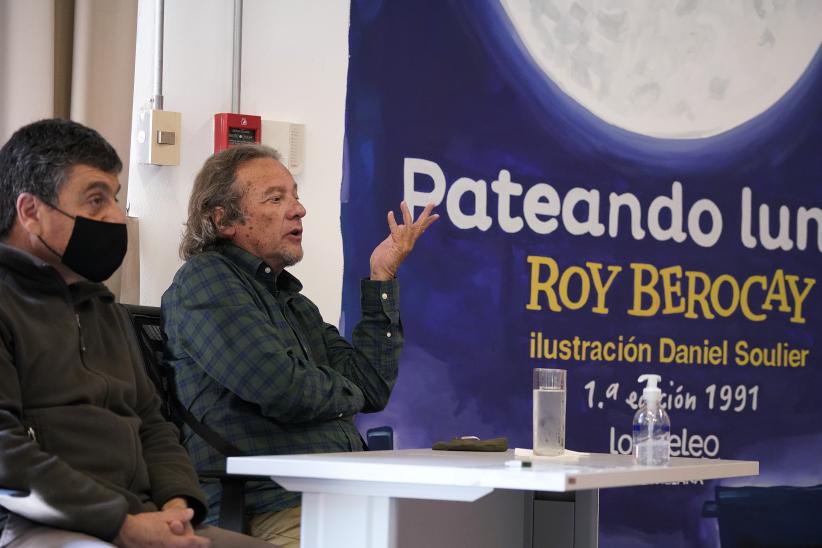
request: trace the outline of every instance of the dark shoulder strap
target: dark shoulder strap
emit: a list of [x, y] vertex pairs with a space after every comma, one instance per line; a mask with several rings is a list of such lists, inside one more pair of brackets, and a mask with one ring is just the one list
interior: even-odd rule
[[238, 456], [247, 456], [248, 454], [226, 440], [210, 427], [201, 422], [186, 408], [182, 404], [175, 396], [169, 398], [173, 413], [174, 413], [199, 436], [211, 446], [223, 455], [227, 457]]

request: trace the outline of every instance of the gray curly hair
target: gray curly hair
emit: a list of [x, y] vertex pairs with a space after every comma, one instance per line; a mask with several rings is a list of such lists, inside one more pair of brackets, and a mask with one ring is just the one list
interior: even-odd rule
[[280, 161], [280, 154], [268, 146], [254, 144], [233, 146], [213, 155], [206, 161], [195, 179], [189, 202], [187, 219], [180, 248], [180, 256], [185, 260], [214, 247], [222, 238], [213, 217], [215, 209], [220, 207], [224, 210], [223, 225], [227, 225], [244, 220], [240, 205], [241, 195], [235, 185], [237, 171], [243, 163], [259, 158], [271, 158]]

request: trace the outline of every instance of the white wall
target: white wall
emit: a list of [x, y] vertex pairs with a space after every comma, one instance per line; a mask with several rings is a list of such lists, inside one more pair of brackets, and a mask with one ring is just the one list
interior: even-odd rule
[[0, 147], [20, 127], [34, 121], [51, 116], [54, 111], [54, 8], [52, 0], [32, 0], [28, 2], [10, 1], [0, 1]]
[[242, 110], [261, 115], [265, 119], [306, 123], [306, 159], [304, 172], [297, 177], [301, 199], [307, 210], [303, 240], [305, 256], [302, 262], [290, 270], [303, 282], [305, 292], [319, 307], [327, 322], [337, 324], [340, 316], [343, 266], [342, 241], [340, 227], [340, 196], [348, 51], [349, 0], [316, 0], [296, 2], [292, 0], [244, 0], [244, 24]]
[[[306, 210], [304, 241], [305, 259], [290, 270], [303, 281], [305, 292], [319, 307], [327, 322], [337, 323], [340, 311], [343, 264], [340, 227], [340, 189], [348, 47], [349, 1], [332, 0], [292, 1], [286, 0], [244, 0], [243, 61], [241, 109], [244, 113], [260, 115], [264, 118], [306, 123], [306, 160], [304, 172], [296, 178]], [[177, 251], [193, 180], [202, 163], [213, 152], [213, 114], [231, 111], [231, 81], [233, 0], [177, 0], [165, 3], [164, 109], [182, 112], [182, 165], [164, 168], [131, 163], [128, 200], [130, 214], [140, 219], [140, 303], [156, 306], [181, 263]], [[151, 98], [154, 27], [154, 1], [139, 0], [133, 116]]]
[[[128, 171], [131, 124], [130, 108], [132, 103], [137, 5], [137, 0], [77, 0], [75, 4], [74, 21], [70, 119], [96, 129], [116, 149], [124, 164], [120, 177], [122, 188], [119, 198], [124, 207], [123, 197], [127, 195]], [[138, 301], [136, 255], [134, 251], [138, 244], [136, 223], [129, 219], [129, 250], [123, 264], [105, 284], [123, 302], [133, 303]]]
[[[135, 0], [112, 2], [105, 0], [77, 0], [75, 7], [75, 24], [72, 68], [71, 119], [95, 128], [111, 143], [121, 156], [124, 162], [128, 162], [130, 125], [129, 109], [132, 102], [133, 83], [132, 79], [133, 71], [129, 62], [134, 58], [136, 13], [137, 4]], [[125, 181], [129, 175], [127, 164], [120, 176]]]

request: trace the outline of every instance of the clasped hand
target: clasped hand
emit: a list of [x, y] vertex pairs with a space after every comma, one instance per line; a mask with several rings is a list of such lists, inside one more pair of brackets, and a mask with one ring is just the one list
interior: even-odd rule
[[141, 513], [136, 515], [128, 515], [114, 543], [117, 546], [128, 548], [158, 547], [169, 548], [206, 548], [210, 546], [210, 541], [195, 534], [191, 522], [194, 513], [192, 509], [177, 505], [170, 505], [166, 504], [162, 511]]

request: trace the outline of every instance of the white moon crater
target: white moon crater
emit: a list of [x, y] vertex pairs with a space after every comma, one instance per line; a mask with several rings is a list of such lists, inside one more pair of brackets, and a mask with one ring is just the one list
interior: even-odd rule
[[730, 130], [770, 108], [798, 81], [822, 43], [822, 0], [501, 0], [503, 7], [532, 58], [565, 93], [605, 122], [632, 132], [659, 138], [691, 139], [708, 137]]

